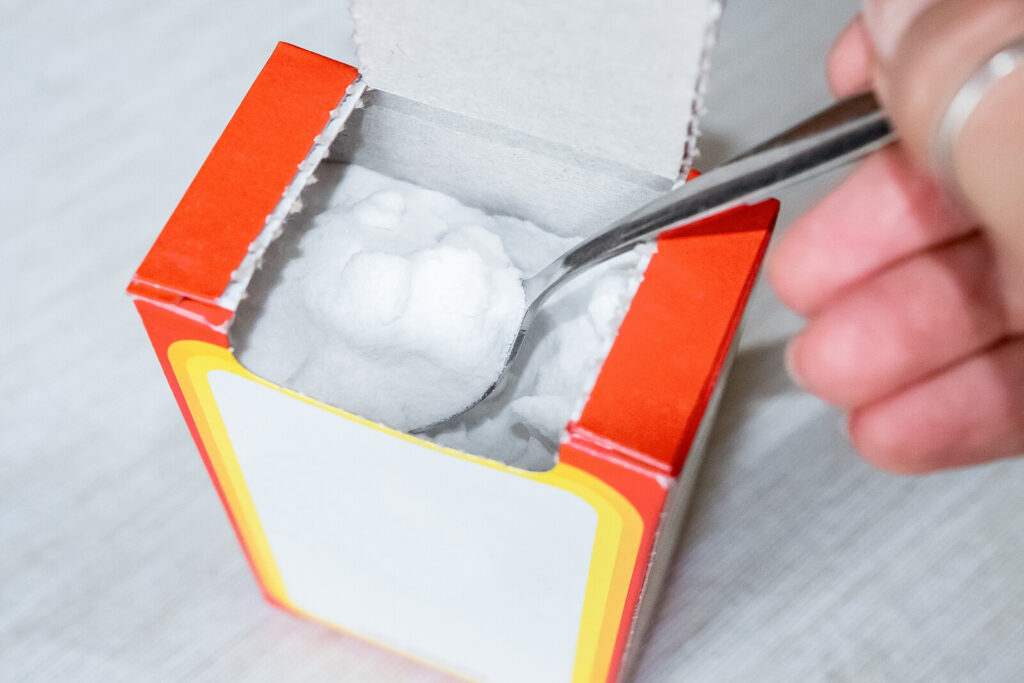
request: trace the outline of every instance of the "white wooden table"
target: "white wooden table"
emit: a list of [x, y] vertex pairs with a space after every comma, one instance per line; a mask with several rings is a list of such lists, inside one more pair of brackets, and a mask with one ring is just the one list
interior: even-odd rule
[[[0, 233], [0, 358], [0, 659], [0, 680], [441, 681], [445, 676], [358, 640], [285, 615], [263, 604], [123, 288], [277, 39], [350, 61], [345, 7], [330, 0], [182, 1], [157, 5], [120, 0], [8, 2], [1, 27], [0, 80], [0, 204], [5, 218]], [[836, 412], [793, 388], [782, 371], [781, 349], [799, 323], [761, 285], [751, 305], [744, 337], [661, 612], [638, 671], [637, 681], [1014, 681], [1024, 675], [1024, 460], [920, 478], [898, 478], [874, 471], [849, 451]], [[713, 77], [705, 161], [708, 165], [827, 101], [820, 62], [831, 36], [854, 11], [854, 0], [731, 0]], [[782, 227], [821, 187], [786, 194]]]

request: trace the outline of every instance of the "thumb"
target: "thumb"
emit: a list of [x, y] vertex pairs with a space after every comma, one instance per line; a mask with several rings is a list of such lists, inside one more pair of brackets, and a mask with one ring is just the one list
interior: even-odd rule
[[1011, 261], [1024, 268], [1024, 78], [1024, 64], [989, 86], [954, 140], [952, 168], [936, 168], [933, 149], [937, 129], [953, 97], [980, 66], [1014, 39], [1024, 38], [1024, 3], [1020, 0], [865, 0], [865, 21], [875, 47], [874, 85], [901, 135], [902, 143], [918, 163], [955, 182], [968, 204], [1000, 250], [1005, 250]]

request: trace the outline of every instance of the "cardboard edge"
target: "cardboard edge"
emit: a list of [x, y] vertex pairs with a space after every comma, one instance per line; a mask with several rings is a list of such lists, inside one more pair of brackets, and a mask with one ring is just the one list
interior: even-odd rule
[[705, 414], [679, 475], [672, 480], [649, 557], [644, 582], [634, 611], [631, 628], [625, 644], [618, 680], [629, 680], [635, 671], [648, 636], [660, 613], [660, 602], [675, 555], [686, 529], [686, 522], [701, 468], [716, 415], [739, 344], [738, 332], [725, 359], [717, 384], [705, 410]]
[[128, 293], [140, 298], [150, 298], [158, 288], [164, 301], [173, 296], [231, 311], [220, 299], [252, 245], [296, 178], [299, 169], [358, 75], [355, 68], [285, 43], [279, 43], [225, 128], [129, 284]]
[[698, 146], [701, 120], [706, 113], [705, 101], [711, 69], [711, 59], [718, 40], [719, 29], [725, 6], [725, 0], [711, 0], [708, 9], [708, 17], [698, 69], [698, 75], [694, 88], [690, 119], [687, 127], [679, 175], [675, 188], [690, 179], [694, 164], [700, 153]]
[[357, 77], [347, 89], [338, 107], [333, 110], [327, 123], [314, 140], [313, 146], [300, 164], [294, 177], [283, 193], [277, 205], [267, 218], [264, 227], [250, 244], [248, 250], [217, 302], [222, 307], [232, 311], [236, 310], [266, 251], [270, 244], [283, 232], [285, 219], [291, 214], [305, 187], [315, 181], [315, 171], [327, 156], [333, 143], [344, 127], [345, 123], [352, 112], [359, 104], [366, 87], [361, 77]]
[[[672, 233], [664, 235], [602, 367], [580, 418], [569, 425], [569, 441], [589, 444], [637, 466], [671, 477], [679, 474], [692, 445], [757, 278], [778, 212], [778, 201], [770, 200], [758, 204], [737, 208], [680, 229], [677, 234], [685, 240], [671, 247]], [[728, 278], [723, 301], [708, 299], [719, 291], [692, 291], [685, 279], [694, 265], [706, 269], [693, 275], [716, 279]], [[697, 356], [677, 346], [696, 324], [702, 335]], [[731, 250], [716, 257], [722, 263], [704, 263], [696, 259], [708, 257], [710, 249], [726, 246]], [[645, 415], [655, 422], [642, 430], [637, 429], [636, 415]], [[682, 305], [689, 312], [685, 326], [673, 311]], [[658, 282], [669, 287], [651, 292]]]

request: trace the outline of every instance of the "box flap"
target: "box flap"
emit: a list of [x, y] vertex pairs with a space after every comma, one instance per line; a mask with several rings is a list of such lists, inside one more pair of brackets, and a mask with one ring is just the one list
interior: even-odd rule
[[351, 0], [361, 71], [369, 86], [456, 113], [503, 126], [592, 155], [673, 179], [692, 152], [692, 143], [707, 54], [721, 8], [722, 0], [637, 0], [629, 3], [610, 0], [491, 0], [424, 2], [413, 0]]
[[649, 266], [578, 422], [570, 426], [570, 441], [578, 446], [588, 445], [639, 467], [676, 477], [687, 458], [729, 350], [753, 285], [777, 216], [778, 201], [769, 200], [756, 205], [739, 207], [659, 237], [659, 248]]
[[[225, 303], [221, 298], [257, 236], [261, 234], [321, 132], [358, 74], [352, 67], [281, 42], [243, 100], [136, 273], [128, 292], [144, 298], [174, 302], [184, 299], [216, 306]], [[237, 303], [237, 295], [225, 308], [232, 310]]]

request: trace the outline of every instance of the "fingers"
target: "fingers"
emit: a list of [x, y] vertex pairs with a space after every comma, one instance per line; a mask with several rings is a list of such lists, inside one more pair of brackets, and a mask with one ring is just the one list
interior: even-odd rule
[[858, 16], [846, 26], [834, 43], [827, 58], [826, 69], [829, 86], [838, 99], [871, 89], [871, 79], [872, 51], [871, 40], [862, 17]]
[[874, 48], [884, 61], [892, 58], [909, 26], [923, 10], [932, 5], [937, 4], [937, 0], [865, 0], [863, 4], [866, 26], [870, 32]]
[[1024, 453], [1024, 339], [1016, 338], [969, 358], [946, 371], [893, 396], [870, 404], [851, 413], [848, 426], [852, 442], [859, 452], [880, 468], [900, 472], [911, 473], [978, 463], [1001, 457]]
[[896, 147], [875, 155], [862, 164], [841, 186], [803, 216], [779, 237], [769, 260], [769, 277], [782, 302], [804, 316], [813, 315], [842, 291], [862, 279], [912, 254], [966, 234], [972, 230], [971, 221], [948, 199], [929, 175], [918, 168]]
[[971, 201], [975, 213], [987, 228], [993, 241], [1015, 265], [1019, 273], [1024, 271], [1024, 201], [1021, 194], [1024, 186], [1024, 66], [996, 84], [980, 103], [966, 123], [955, 146], [956, 175], [963, 192]]
[[828, 401], [841, 406], [851, 407], [866, 404], [901, 390], [989, 346], [1013, 332], [1018, 325], [1024, 329], [1024, 318], [1006, 309], [992, 251], [981, 235], [975, 234], [965, 239], [921, 254], [896, 265], [865, 282], [833, 302], [792, 341], [787, 353], [790, 370], [802, 386]]
[[829, 83], [838, 97], [851, 94], [871, 82], [902, 136], [900, 144], [870, 158], [832, 194], [781, 235], [769, 260], [769, 275], [782, 301], [811, 320], [790, 346], [787, 361], [797, 382], [825, 399], [850, 409], [849, 427], [854, 446], [870, 460], [887, 469], [912, 472], [968, 464], [1024, 451], [1024, 229], [1024, 127], [1019, 122], [1024, 106], [1024, 68], [992, 84], [955, 139], [951, 188], [961, 190], [970, 208], [960, 208], [932, 176], [934, 134], [953, 96], [985, 60], [1016, 37], [1024, 37], [1024, 3], [1019, 0], [865, 0], [865, 16], [852, 22], [836, 41], [828, 61]]
[[[1024, 34], [1024, 4], [1017, 0], [935, 0], [919, 8], [919, 0], [881, 0], [866, 4], [866, 10], [876, 6], [891, 9], [873, 22], [871, 10], [867, 12], [866, 22], [880, 57], [875, 66], [875, 84], [905, 143], [919, 162], [928, 163], [931, 140], [951, 98], [980, 64], [999, 47], [1013, 38]], [[897, 11], [905, 5], [916, 8], [909, 22], [900, 21], [905, 13]], [[885, 23], [894, 17], [892, 27]]]
[[[918, 0], [876, 0], [866, 5], [866, 23], [877, 47], [874, 83], [901, 135], [901, 141], [920, 164], [936, 163], [932, 146], [938, 126], [952, 98], [981, 64], [1014, 39], [1024, 37], [1024, 3], [1019, 0], [934, 0], [921, 9]], [[1024, 69], [1020, 68], [989, 87], [955, 140], [953, 169], [933, 168], [957, 184], [979, 220], [1020, 268], [1024, 268], [1024, 206], [1017, 189], [1024, 186], [1024, 132], [1019, 113], [1024, 110]], [[905, 21], [896, 16], [906, 7], [913, 9], [911, 20]]]

